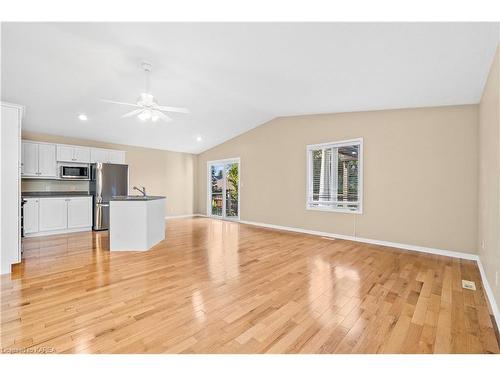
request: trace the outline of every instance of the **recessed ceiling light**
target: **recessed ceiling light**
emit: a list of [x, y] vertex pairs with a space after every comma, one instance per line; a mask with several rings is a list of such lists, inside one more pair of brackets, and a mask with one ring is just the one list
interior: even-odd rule
[[87, 121], [88, 119], [87, 115], [83, 114], [80, 114], [78, 117], [79, 120], [83, 121]]
[[197, 136], [196, 139], [196, 141], [201, 142], [202, 141], [202, 137], [201, 136]]

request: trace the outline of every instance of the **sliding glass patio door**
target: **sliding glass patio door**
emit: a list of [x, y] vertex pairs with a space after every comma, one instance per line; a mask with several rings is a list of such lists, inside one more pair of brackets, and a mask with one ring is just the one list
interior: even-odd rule
[[240, 199], [239, 188], [239, 184], [240, 166], [239, 159], [228, 159], [224, 160], [208, 162], [208, 201], [207, 212], [209, 216], [218, 217], [217, 218], [239, 220], [239, 203]]

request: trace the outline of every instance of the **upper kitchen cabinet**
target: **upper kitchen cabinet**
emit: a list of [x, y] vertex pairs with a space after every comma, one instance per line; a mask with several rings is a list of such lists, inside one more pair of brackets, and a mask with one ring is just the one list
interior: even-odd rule
[[98, 148], [92, 148], [90, 152], [91, 154], [91, 163], [95, 163], [99, 162], [104, 163], [125, 164], [125, 151], [114, 150], [110, 150]]
[[86, 163], [90, 163], [91, 156], [90, 153], [90, 148], [84, 147], [64, 145], [57, 145], [57, 162], [65, 162]]
[[27, 141], [22, 141], [21, 164], [21, 173], [22, 177], [34, 177], [53, 178], [57, 177], [56, 152], [56, 146], [53, 144], [40, 143]]
[[108, 162], [110, 163], [119, 164], [125, 164], [125, 152], [123, 151], [113, 150], [109, 150]]
[[91, 163], [96, 163], [100, 162], [103, 163], [107, 163], [108, 161], [108, 150], [104, 149], [96, 148], [91, 148], [90, 152], [91, 156]]
[[42, 144], [42, 143], [38, 145], [38, 168], [40, 177], [56, 177], [57, 175], [56, 150], [56, 146], [52, 144]]
[[90, 163], [90, 148], [82, 147], [74, 147], [74, 156], [75, 162], [84, 163]]
[[24, 176], [38, 176], [38, 144], [36, 143], [22, 141], [21, 164], [21, 174]]

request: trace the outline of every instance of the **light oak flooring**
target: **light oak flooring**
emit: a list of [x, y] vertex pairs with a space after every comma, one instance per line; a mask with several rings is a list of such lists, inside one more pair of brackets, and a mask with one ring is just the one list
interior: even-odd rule
[[[475, 262], [346, 241], [272, 230], [204, 218], [175, 219], [167, 221], [167, 239], [148, 252], [109, 253], [107, 233], [84, 233], [24, 239], [24, 261], [12, 274], [1, 278], [1, 344], [3, 352], [26, 351], [69, 353], [499, 353], [499, 346]], [[478, 288], [476, 292], [462, 289], [461, 279], [474, 280]]]

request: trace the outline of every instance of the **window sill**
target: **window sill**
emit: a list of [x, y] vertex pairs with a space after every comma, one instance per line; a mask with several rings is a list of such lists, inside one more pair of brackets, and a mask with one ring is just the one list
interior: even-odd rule
[[355, 211], [343, 209], [336, 208], [318, 207], [314, 207], [306, 206], [306, 210], [320, 211], [331, 212], [339, 213], [352, 214], [356, 214], [360, 215], [363, 213], [362, 209], [359, 209]]

